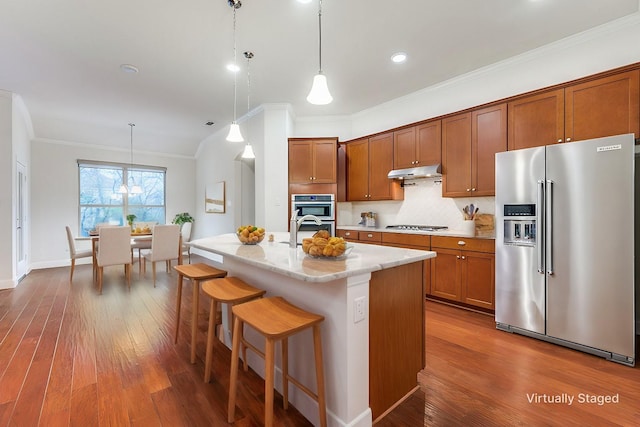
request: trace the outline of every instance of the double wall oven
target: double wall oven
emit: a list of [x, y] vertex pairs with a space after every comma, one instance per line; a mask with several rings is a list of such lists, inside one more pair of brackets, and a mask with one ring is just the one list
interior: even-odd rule
[[313, 215], [322, 221], [321, 225], [316, 224], [313, 220], [307, 221], [303, 221], [298, 231], [317, 231], [323, 229], [327, 230], [333, 236], [335, 236], [335, 194], [293, 194], [291, 197], [291, 213], [296, 212], [299, 218], [305, 215]]

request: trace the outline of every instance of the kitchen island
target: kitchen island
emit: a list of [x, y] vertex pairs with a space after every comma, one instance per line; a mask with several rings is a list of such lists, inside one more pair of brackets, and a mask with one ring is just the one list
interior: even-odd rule
[[[264, 241], [257, 245], [242, 245], [233, 233], [190, 241], [193, 250], [221, 264], [221, 268], [255, 286], [267, 290], [266, 296], [281, 296], [304, 309], [323, 315], [322, 333], [328, 422], [330, 426], [371, 426], [374, 420], [382, 416], [417, 387], [417, 374], [425, 366], [424, 323], [424, 261], [436, 256], [434, 252], [353, 243], [347, 256], [340, 260], [317, 259], [306, 256], [299, 245], [295, 250], [288, 246], [289, 233], [274, 233], [274, 242]], [[312, 390], [317, 389], [314, 375], [312, 337], [309, 330], [289, 339], [289, 373]], [[317, 403], [291, 385], [289, 392], [290, 402], [308, 419], [317, 426], [318, 420]], [[249, 351], [247, 357], [250, 366], [264, 378], [264, 361]], [[248, 327], [245, 336], [259, 348], [264, 349], [263, 340]], [[276, 359], [276, 388], [281, 392], [280, 359]]]

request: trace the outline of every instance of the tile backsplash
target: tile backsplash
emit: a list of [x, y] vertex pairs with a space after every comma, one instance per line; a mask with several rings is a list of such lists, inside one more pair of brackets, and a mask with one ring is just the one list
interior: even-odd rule
[[495, 197], [443, 198], [442, 193], [441, 181], [432, 179], [420, 179], [407, 182], [404, 201], [352, 202], [341, 202], [337, 204], [338, 225], [356, 225], [360, 220], [360, 212], [376, 211], [378, 220], [377, 225], [379, 227], [396, 224], [439, 225], [447, 226], [453, 230], [461, 229], [463, 222], [462, 208], [472, 203], [480, 208], [478, 213], [495, 215]]

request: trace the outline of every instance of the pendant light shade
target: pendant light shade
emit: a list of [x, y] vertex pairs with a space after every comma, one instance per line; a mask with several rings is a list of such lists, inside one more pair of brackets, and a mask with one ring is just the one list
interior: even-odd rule
[[242, 4], [240, 0], [228, 0], [229, 6], [233, 8], [233, 41], [234, 69], [237, 71], [234, 71], [234, 104], [233, 121], [230, 126], [229, 132], [226, 138], [227, 141], [232, 142], [244, 142], [239, 126], [236, 121], [237, 89], [237, 72], [239, 69], [237, 66], [236, 35], [236, 10], [240, 8]]
[[228, 135], [227, 134], [226, 140], [230, 142], [241, 142], [245, 141], [240, 131], [240, 127], [235, 121], [231, 123]]
[[322, 71], [322, 25], [321, 21], [322, 11], [322, 0], [319, 0], [318, 18], [319, 26], [319, 73], [314, 77], [312, 87], [307, 97], [307, 101], [312, 104], [319, 105], [325, 105], [331, 103], [333, 99], [328, 89], [327, 80]]
[[252, 147], [250, 143], [247, 143], [245, 146], [244, 150], [241, 157], [245, 159], [255, 159], [255, 155]]
[[324, 105], [328, 104], [332, 102], [333, 98], [330, 93], [328, 88], [326, 76], [320, 73], [314, 76], [313, 83], [311, 90], [307, 97], [307, 101], [312, 104], [319, 105]]

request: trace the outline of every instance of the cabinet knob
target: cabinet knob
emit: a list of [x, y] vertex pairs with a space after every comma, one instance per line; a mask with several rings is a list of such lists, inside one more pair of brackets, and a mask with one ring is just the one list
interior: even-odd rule
[[465, 256], [460, 257], [464, 260], [465, 258]]
[[458, 245], [461, 246], [465, 246], [466, 244], [466, 242], [462, 240], [460, 240], [459, 242], [458, 240]]
[[462, 258], [458, 255], [458, 256], [455, 257], [458, 259]]
[[559, 140], [556, 142], [561, 143], [564, 141], [562, 139], [557, 139]]
[[374, 236], [371, 234], [367, 234], [368, 239], [369, 238], [372, 238]]
[[472, 188], [471, 191], [476, 191], [476, 188]]
[[571, 140], [571, 138], [566, 138], [566, 142], [570, 142]]
[[471, 191], [470, 188], [467, 188], [466, 191], [469, 192]]
[[352, 234], [349, 232], [345, 232], [345, 236], [349, 236]]
[[313, 180], [313, 177], [311, 176], [310, 175], [309, 180]]

